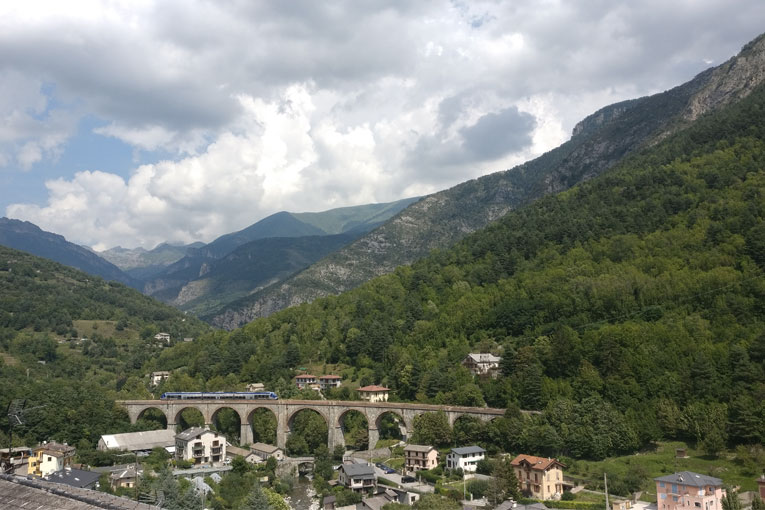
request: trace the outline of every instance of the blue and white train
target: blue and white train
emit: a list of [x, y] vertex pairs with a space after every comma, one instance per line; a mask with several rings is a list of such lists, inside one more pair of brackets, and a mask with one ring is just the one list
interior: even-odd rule
[[226, 400], [230, 399], [247, 400], [277, 400], [278, 396], [273, 392], [167, 392], [162, 394], [160, 398], [164, 400], [171, 400], [203, 399]]

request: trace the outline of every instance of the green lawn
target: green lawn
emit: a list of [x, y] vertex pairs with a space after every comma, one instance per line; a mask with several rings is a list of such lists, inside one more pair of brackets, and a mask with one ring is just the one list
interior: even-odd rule
[[[572, 460], [565, 461], [568, 465], [565, 474], [574, 478], [587, 480], [588, 488], [602, 490], [604, 472], [609, 473], [610, 477], [623, 478], [631, 471], [642, 470], [647, 477], [642, 486], [644, 493], [642, 499], [646, 501], [655, 501], [655, 485], [652, 478], [666, 475], [678, 471], [691, 471], [720, 478], [729, 486], [741, 486], [741, 491], [756, 490], [756, 479], [765, 467], [765, 451], [760, 446], [758, 451], [748, 453], [728, 451], [723, 453], [716, 459], [705, 456], [702, 451], [696, 450], [681, 442], [664, 442], [658, 444], [655, 449], [631, 455], [611, 458], [600, 461]], [[675, 458], [675, 448], [686, 448], [688, 458]], [[577, 500], [584, 499], [592, 495], [577, 494]]]

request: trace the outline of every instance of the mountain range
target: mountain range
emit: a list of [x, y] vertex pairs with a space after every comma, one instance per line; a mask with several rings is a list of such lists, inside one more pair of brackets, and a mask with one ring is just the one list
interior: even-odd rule
[[535, 159], [510, 170], [494, 173], [428, 196], [389, 203], [335, 209], [319, 213], [276, 213], [240, 231], [221, 236], [209, 244], [198, 243], [184, 246], [161, 245], [152, 250], [114, 248], [100, 254], [111, 263], [76, 245], [68, 246], [62, 236], [46, 233], [28, 223], [4, 220], [0, 242], [142, 289], [144, 293], [193, 313], [216, 326], [231, 329], [284, 308], [355, 288], [364, 282], [422, 258], [432, 251], [448, 248], [467, 235], [489, 225], [512, 210], [531, 203], [547, 194], [557, 193], [602, 174], [638, 150], [655, 145], [700, 118], [744, 98], [763, 81], [765, 64], [765, 42], [762, 36], [747, 44], [738, 55], [718, 67], [706, 70], [687, 83], [656, 95], [625, 101], [602, 108], [576, 125], [569, 141]]
[[610, 105], [587, 117], [574, 128], [572, 138], [557, 148], [514, 169], [485, 176], [426, 197], [401, 212], [379, 228], [291, 277], [236, 301], [214, 313], [202, 316], [206, 321], [223, 328], [231, 329], [284, 308], [348, 290], [376, 276], [388, 273], [402, 264], [409, 264], [434, 250], [449, 247], [468, 234], [484, 227], [514, 209], [547, 194], [556, 193], [601, 174], [638, 149], [654, 144], [706, 114], [717, 110], [746, 96], [765, 79], [765, 38], [761, 36], [744, 46], [738, 55], [719, 66], [704, 71], [689, 82], [662, 93]]

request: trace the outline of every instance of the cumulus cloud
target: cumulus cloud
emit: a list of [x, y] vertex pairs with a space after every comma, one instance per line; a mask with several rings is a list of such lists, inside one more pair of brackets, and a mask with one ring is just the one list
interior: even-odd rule
[[47, 182], [48, 201], [9, 205], [6, 214], [29, 220], [81, 242], [99, 247], [149, 245], [164, 241], [207, 241], [279, 210], [317, 210], [428, 193], [489, 172], [512, 167], [563, 142], [577, 120], [608, 103], [667, 89], [727, 57], [760, 31], [765, 5], [759, 0], [741, 0], [735, 10], [724, 0], [618, 2], [454, 1], [390, 2], [383, 5], [344, 0], [331, 2], [205, 1], [79, 2], [74, 5], [33, 0], [0, 4], [0, 166], [33, 172], [39, 163], [60, 156], [84, 115], [102, 121], [94, 132], [166, 159], [116, 175], [90, 168], [71, 168], [67, 174]]

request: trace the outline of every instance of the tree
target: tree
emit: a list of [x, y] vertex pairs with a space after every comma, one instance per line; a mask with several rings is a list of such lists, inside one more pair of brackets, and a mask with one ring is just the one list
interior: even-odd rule
[[244, 457], [240, 455], [236, 455], [233, 459], [231, 463], [232, 469], [233, 472], [238, 474], [243, 475], [249, 471], [250, 466], [244, 458]]
[[449, 446], [452, 442], [452, 431], [445, 413], [442, 411], [437, 412], [432, 412], [419, 415], [414, 418], [414, 431], [412, 440], [416, 443], [438, 446]]
[[509, 498], [517, 501], [521, 498], [519, 483], [512, 465], [510, 458], [505, 458], [500, 461], [496, 461], [492, 475], [493, 477], [486, 490], [487, 495], [489, 499], [495, 506]]
[[261, 488], [259, 483], [255, 483], [247, 497], [245, 504], [242, 506], [242, 510], [273, 510], [269, 503], [269, 499], [265, 492]]
[[266, 488], [262, 490], [266, 494], [271, 510], [291, 510], [290, 506], [289, 506], [281, 495], [272, 490]]
[[738, 495], [737, 491], [728, 488], [725, 495], [722, 500], [722, 506], [723, 510], [741, 510], [741, 504]]

